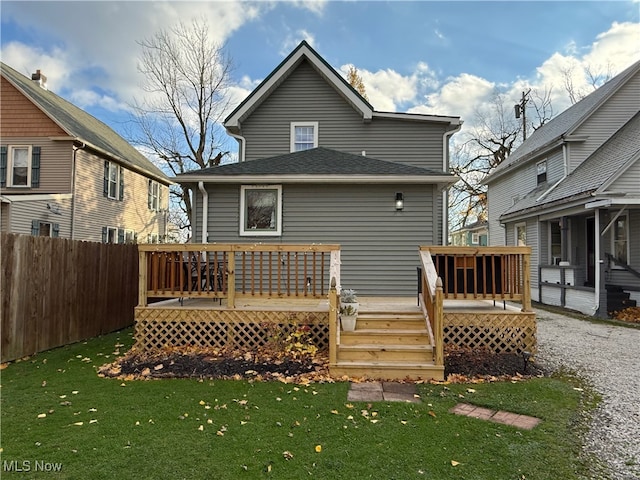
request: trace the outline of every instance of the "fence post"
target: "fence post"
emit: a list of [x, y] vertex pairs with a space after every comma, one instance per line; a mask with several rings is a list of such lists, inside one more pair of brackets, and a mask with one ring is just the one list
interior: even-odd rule
[[139, 297], [138, 302], [138, 306], [147, 306], [147, 251], [138, 250], [139, 256], [139, 276], [138, 293]]
[[435, 306], [434, 310], [435, 316], [434, 329], [435, 349], [436, 347], [435, 356], [435, 365], [444, 365], [443, 352], [443, 344], [444, 340], [443, 327], [443, 285], [442, 280], [439, 276], [436, 281], [435, 302]]
[[336, 278], [332, 276], [329, 293], [329, 362], [330, 366], [336, 365], [337, 361], [338, 324], [338, 297], [336, 285]]

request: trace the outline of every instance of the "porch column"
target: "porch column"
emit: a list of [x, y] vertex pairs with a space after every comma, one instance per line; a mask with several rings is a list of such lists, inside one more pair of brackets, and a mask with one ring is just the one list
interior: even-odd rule
[[569, 261], [569, 238], [568, 234], [569, 228], [569, 217], [563, 216], [560, 221], [561, 235], [561, 261]]

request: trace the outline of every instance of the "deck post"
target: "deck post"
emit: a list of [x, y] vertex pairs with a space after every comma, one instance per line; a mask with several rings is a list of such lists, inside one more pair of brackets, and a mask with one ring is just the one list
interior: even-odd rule
[[443, 330], [443, 319], [444, 315], [443, 308], [443, 285], [441, 277], [438, 277], [436, 281], [435, 298], [435, 306], [434, 310], [435, 316], [434, 326], [435, 354], [435, 364], [439, 366], [444, 365], [443, 352], [444, 333]]
[[228, 264], [228, 275], [227, 290], [228, 288], [227, 297], [227, 306], [230, 308], [235, 308], [235, 251], [231, 250], [229, 253]]
[[329, 362], [330, 366], [336, 365], [337, 361], [338, 326], [338, 295], [336, 285], [336, 278], [332, 276], [329, 293]]
[[147, 252], [139, 250], [139, 282], [138, 286], [139, 290], [138, 299], [138, 306], [147, 306]]
[[522, 254], [523, 258], [523, 280], [522, 303], [522, 312], [528, 312], [532, 311], [531, 298], [530, 271], [530, 246], [529, 248], [529, 252]]

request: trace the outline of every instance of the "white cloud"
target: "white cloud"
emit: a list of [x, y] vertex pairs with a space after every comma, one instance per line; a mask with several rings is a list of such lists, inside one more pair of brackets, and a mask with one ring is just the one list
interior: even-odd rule
[[303, 41], [303, 40], [307, 42], [312, 48], [317, 49], [316, 42], [314, 35], [305, 29], [301, 29], [294, 32], [290, 32], [283, 41], [279, 52], [281, 56], [285, 57]]
[[289, 0], [290, 4], [296, 7], [306, 9], [317, 15], [322, 15], [327, 4], [329, 0]]

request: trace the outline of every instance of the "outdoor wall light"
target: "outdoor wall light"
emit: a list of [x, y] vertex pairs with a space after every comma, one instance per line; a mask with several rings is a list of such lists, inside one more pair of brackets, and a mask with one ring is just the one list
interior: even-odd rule
[[395, 196], [395, 206], [396, 210], [403, 210], [404, 206], [404, 197], [402, 192], [397, 192]]

